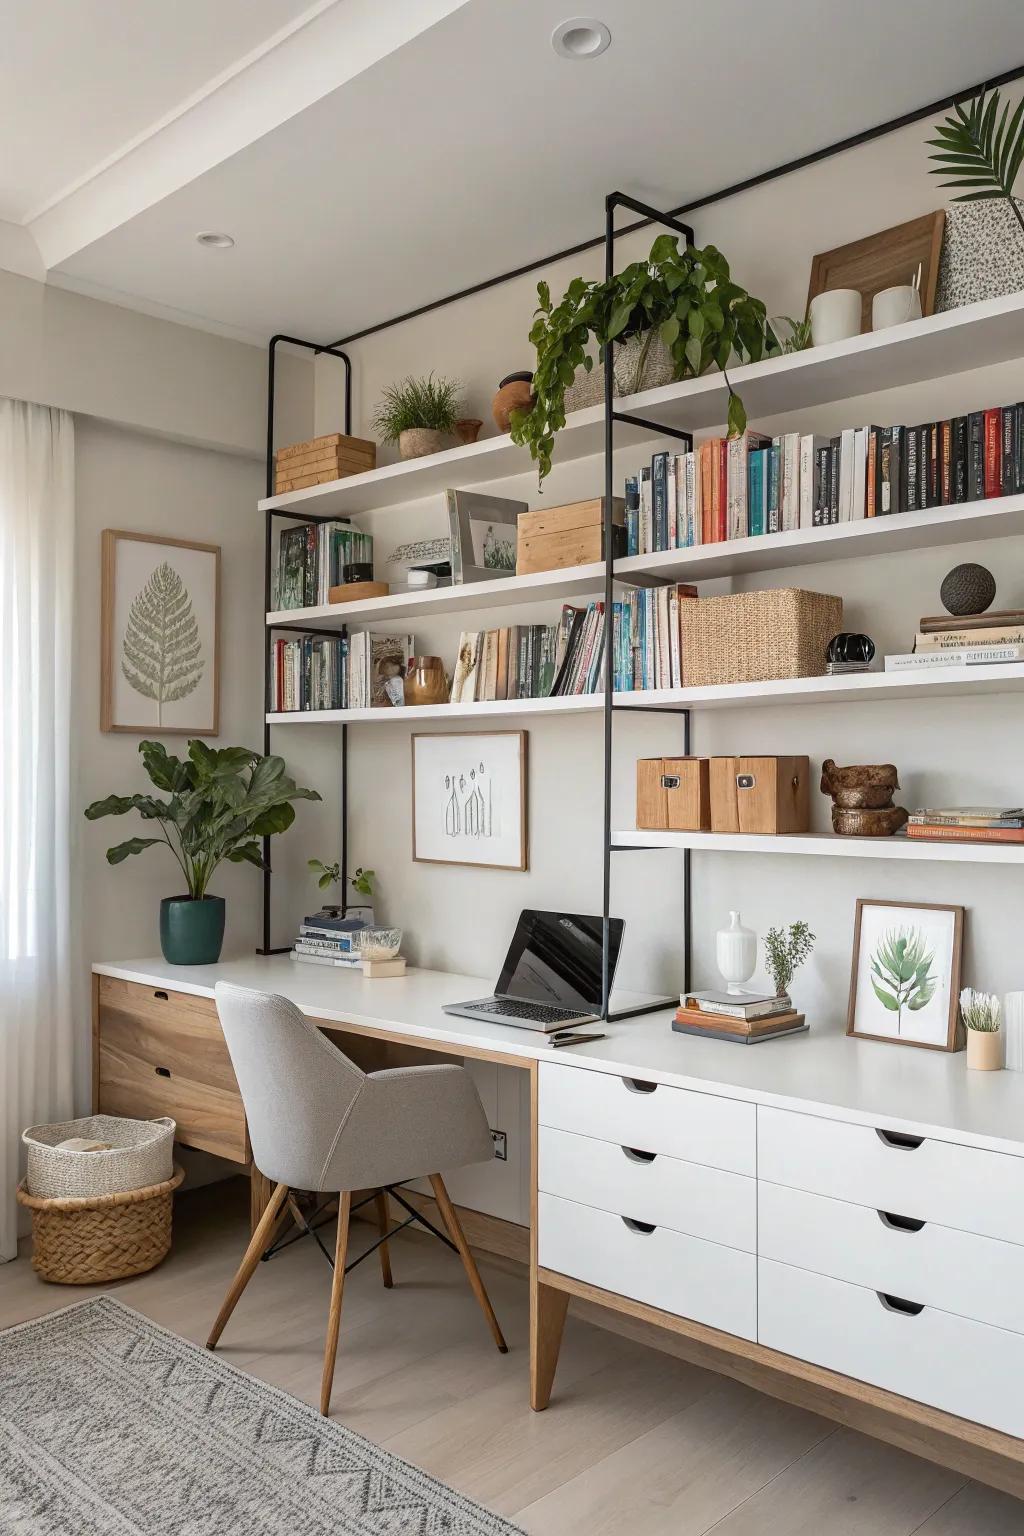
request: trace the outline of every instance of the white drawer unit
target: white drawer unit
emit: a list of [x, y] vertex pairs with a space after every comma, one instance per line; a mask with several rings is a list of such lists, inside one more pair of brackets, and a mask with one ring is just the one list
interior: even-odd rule
[[[1024, 1436], [1024, 1336], [960, 1317], [931, 1306], [774, 1262], [758, 1260], [758, 1339], [761, 1344], [1017, 1437]], [[977, 1284], [985, 1285], [985, 1275], [977, 1275]]]
[[911, 1299], [974, 1320], [1024, 1334], [1024, 1247], [879, 1210], [762, 1182], [758, 1188], [758, 1255], [872, 1289]]
[[787, 1111], [761, 1107], [758, 1111], [758, 1176], [763, 1180], [1018, 1244], [1024, 1244], [1024, 1158]]
[[590, 1283], [605, 1290], [751, 1340], [756, 1336], [756, 1258], [749, 1254], [683, 1234], [668, 1228], [641, 1223], [541, 1192], [538, 1203], [538, 1256], [541, 1267]]
[[608, 1212], [754, 1253], [757, 1233], [756, 1184], [753, 1178], [659, 1154], [642, 1153], [630, 1148], [546, 1126], [539, 1127], [538, 1184], [541, 1191]]
[[539, 1124], [611, 1142], [643, 1152], [652, 1152], [751, 1176], [755, 1173], [756, 1110], [752, 1104], [650, 1082], [567, 1066], [542, 1063], [539, 1072]]

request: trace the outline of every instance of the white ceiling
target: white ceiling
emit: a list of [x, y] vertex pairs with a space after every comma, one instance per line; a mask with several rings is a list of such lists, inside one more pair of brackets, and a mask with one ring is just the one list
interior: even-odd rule
[[[51, 281], [260, 340], [276, 330], [328, 341], [600, 232], [603, 194], [616, 187], [664, 207], [689, 201], [1024, 62], [1024, 7], [1016, 0], [772, 0], [734, 0], [726, 12], [710, 0], [586, 0], [613, 33], [610, 51], [589, 62], [559, 60], [548, 45], [553, 25], [574, 13], [568, 0], [331, 0], [301, 7], [293, 0], [64, 0], [46, 6], [15, 0], [26, 22], [0, 66], [4, 138], [27, 148], [0, 172], [0, 212], [32, 235]], [[203, 250], [193, 238], [202, 229], [227, 230], [237, 242], [229, 252]]]

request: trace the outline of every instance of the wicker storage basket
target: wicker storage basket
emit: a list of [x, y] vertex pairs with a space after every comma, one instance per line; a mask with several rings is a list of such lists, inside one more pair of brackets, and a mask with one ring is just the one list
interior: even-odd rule
[[842, 627], [843, 603], [838, 597], [797, 589], [775, 589], [696, 599], [680, 603], [683, 685], [706, 686], [820, 675], [825, 673], [827, 644]]
[[147, 1188], [83, 1199], [47, 1199], [30, 1195], [23, 1184], [18, 1187], [17, 1201], [31, 1211], [33, 1230], [33, 1267], [44, 1281], [66, 1284], [99, 1284], [139, 1274], [155, 1267], [167, 1254], [171, 1244], [173, 1192], [185, 1177], [182, 1168], [175, 1166], [171, 1177]]
[[[169, 1179], [173, 1171], [173, 1141], [176, 1122], [168, 1118], [146, 1121], [102, 1115], [94, 1115], [59, 1124], [29, 1127], [21, 1137], [28, 1150], [26, 1186], [29, 1193], [42, 1198], [90, 1198], [150, 1187]], [[81, 1152], [58, 1149], [57, 1144], [74, 1136], [111, 1143], [110, 1151]]]

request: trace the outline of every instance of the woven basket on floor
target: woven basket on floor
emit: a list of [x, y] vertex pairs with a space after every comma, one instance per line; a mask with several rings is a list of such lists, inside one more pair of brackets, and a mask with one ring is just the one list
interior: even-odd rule
[[33, 1228], [33, 1266], [41, 1278], [49, 1282], [78, 1285], [103, 1283], [143, 1273], [158, 1264], [168, 1253], [171, 1241], [173, 1193], [184, 1177], [183, 1169], [175, 1165], [172, 1177], [152, 1186], [116, 1194], [84, 1198], [43, 1198], [30, 1195], [23, 1184], [18, 1186], [17, 1201], [31, 1211]]
[[[27, 1149], [26, 1185], [31, 1194], [45, 1198], [87, 1198], [150, 1187], [169, 1178], [173, 1171], [173, 1140], [176, 1127], [173, 1119], [165, 1117], [149, 1121], [104, 1115], [94, 1115], [58, 1124], [33, 1126], [23, 1132], [22, 1140]], [[76, 1136], [109, 1143], [109, 1150], [89, 1152], [69, 1151], [60, 1147], [60, 1143]]]
[[826, 667], [826, 649], [831, 638], [842, 629], [842, 598], [798, 589], [777, 589], [694, 599], [680, 603], [683, 685], [695, 687], [823, 675]]

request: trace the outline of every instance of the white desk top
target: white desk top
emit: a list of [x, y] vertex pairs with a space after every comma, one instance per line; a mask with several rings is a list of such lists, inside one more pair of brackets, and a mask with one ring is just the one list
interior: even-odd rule
[[[290, 998], [306, 1015], [333, 1022], [382, 1028], [413, 1041], [424, 1038], [449, 1044], [454, 1052], [469, 1047], [586, 1070], [609, 1072], [808, 1113], [837, 1113], [851, 1121], [958, 1141], [1024, 1157], [1024, 1072], [967, 1072], [963, 1053], [948, 1054], [847, 1038], [839, 1026], [812, 1026], [810, 1033], [749, 1046], [672, 1033], [668, 1010], [607, 1026], [604, 1040], [554, 1051], [534, 1032], [443, 1014], [441, 1005], [490, 994], [493, 983], [479, 977], [411, 968], [404, 977], [366, 980], [360, 972], [299, 964], [284, 956], [225, 959], [216, 965], [176, 967], [159, 958], [95, 963], [94, 972], [149, 986], [212, 997], [217, 980], [274, 992]], [[622, 1006], [638, 1000], [636, 994], [618, 994], [612, 1004]]]

